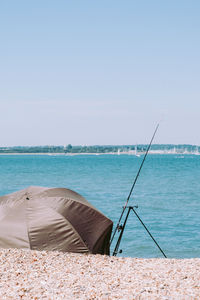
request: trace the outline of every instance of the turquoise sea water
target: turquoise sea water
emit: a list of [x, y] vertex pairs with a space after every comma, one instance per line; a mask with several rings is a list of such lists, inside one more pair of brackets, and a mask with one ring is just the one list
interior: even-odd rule
[[[148, 156], [136, 185], [129, 203], [131, 205], [138, 205], [137, 212], [161, 247], [169, 258], [181, 258], [200, 257], [200, 156], [190, 155], [148, 155]], [[108, 217], [113, 220], [115, 226], [120, 215], [143, 157], [138, 157], [131, 155], [90, 155], [64, 156], [30, 155], [0, 155], [0, 196], [9, 193], [34, 185], [53, 187], [64, 187], [72, 189], [81, 194]], [[143, 257], [162, 257], [162, 255], [132, 212], [129, 217], [120, 248], [124, 251], [120, 256]], [[113, 249], [114, 241], [111, 249]]]

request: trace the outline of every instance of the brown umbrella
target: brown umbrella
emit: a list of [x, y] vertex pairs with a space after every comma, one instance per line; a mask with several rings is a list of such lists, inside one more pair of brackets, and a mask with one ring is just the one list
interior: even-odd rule
[[37, 250], [55, 250], [67, 252], [90, 253], [109, 254], [109, 245], [112, 228], [113, 223], [95, 208], [83, 197], [74, 191], [64, 188], [29, 187], [29, 188], [7, 195], [0, 197], [0, 248], [27, 248]]

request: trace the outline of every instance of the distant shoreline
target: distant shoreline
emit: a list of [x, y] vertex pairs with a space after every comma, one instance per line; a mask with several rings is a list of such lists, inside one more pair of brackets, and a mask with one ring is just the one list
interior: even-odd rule
[[[98, 156], [103, 155], [118, 155], [116, 156], [123, 155], [127, 155], [139, 157], [145, 154], [145, 152], [134, 154], [135, 153], [125, 152], [118, 153], [116, 152], [96, 153], [56, 153], [52, 152], [46, 153], [27, 153], [29, 152], [22, 153], [14, 152], [12, 153], [0, 153], [0, 156], [19, 155], [19, 156], [28, 155], [33, 155], [40, 156], [38, 155], [53, 156], [69, 156], [88, 155]], [[150, 150], [148, 154], [153, 155], [200, 155], [200, 153], [192, 152], [186, 152], [182, 153], [177, 152], [175, 153], [170, 151], [166, 151], [158, 150], [159, 151], [154, 150]]]
[[[4, 147], [0, 147], [0, 155], [60, 155], [64, 156], [85, 155], [129, 155], [140, 156], [145, 154], [149, 146], [144, 144], [136, 145], [106, 145], [102, 146], [97, 145], [89, 146], [73, 146], [70, 144], [66, 145], [58, 146], [51, 145], [53, 146], [48, 145], [44, 146], [22, 146]], [[189, 154], [200, 155], [200, 146], [194, 145], [186, 145], [160, 144], [162, 145], [156, 144], [152, 144], [149, 150], [149, 154], [160, 154], [158, 155], [171, 154], [184, 155]]]

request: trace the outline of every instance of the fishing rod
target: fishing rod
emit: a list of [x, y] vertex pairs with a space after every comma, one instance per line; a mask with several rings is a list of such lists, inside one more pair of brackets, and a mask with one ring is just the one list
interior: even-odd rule
[[159, 126], [159, 122], [156, 127], [152, 137], [145, 154], [143, 158], [142, 162], [135, 178], [132, 186], [128, 196], [126, 202], [124, 206], [121, 214], [115, 229], [111, 238], [110, 245], [111, 245], [115, 236], [117, 230], [119, 230], [123, 228], [120, 225], [121, 220], [127, 207], [128, 203], [134, 188], [139, 176], [144, 163], [147, 156], [150, 148]]
[[[118, 228], [118, 231], [121, 231], [114, 250], [113, 255], [114, 256], [116, 256], [117, 255], [119, 247], [122, 237], [126, 224], [129, 215], [131, 210], [132, 210], [143, 226], [147, 232], [158, 248], [165, 258], [167, 258], [167, 257], [164, 252], [159, 245], [146, 226], [137, 213], [134, 208], [137, 208], [137, 206], [127, 206], [131, 195], [140, 173], [145, 160], [150, 148], [154, 138], [159, 126], [159, 122], [155, 130], [149, 145], [147, 149], [144, 157], [141, 164], [137, 174], [134, 181], [127, 199], [124, 207], [123, 208], [122, 213], [120, 217], [111, 240], [111, 244], [113, 240], [117, 230]], [[125, 210], [127, 207], [128, 209], [128, 211], [124, 221], [123, 225], [119, 225], [122, 218]], [[120, 253], [123, 251], [121, 250], [119, 252]]]

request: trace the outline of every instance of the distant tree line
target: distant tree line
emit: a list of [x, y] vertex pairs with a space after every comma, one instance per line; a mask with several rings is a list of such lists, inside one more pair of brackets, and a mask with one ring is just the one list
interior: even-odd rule
[[[110, 145], [78, 146], [72, 146], [70, 143], [66, 146], [55, 146], [51, 145], [41, 146], [26, 146], [4, 147], [0, 147], [0, 153], [61, 153], [65, 154], [70, 153], [109, 153], [126, 152], [133, 151], [137, 148], [137, 152], [145, 152], [148, 146], [144, 144], [134, 145]], [[187, 151], [190, 152], [199, 151], [200, 147], [198, 146], [186, 144], [177, 145], [171, 144], [155, 144], [151, 146], [151, 150], [169, 151], [176, 148], [176, 151], [181, 152]]]

